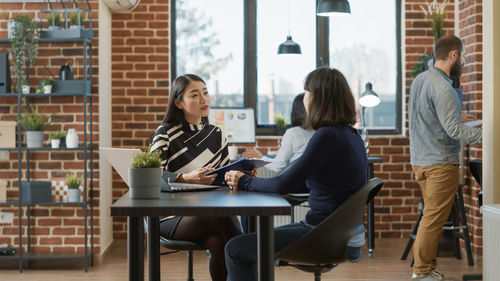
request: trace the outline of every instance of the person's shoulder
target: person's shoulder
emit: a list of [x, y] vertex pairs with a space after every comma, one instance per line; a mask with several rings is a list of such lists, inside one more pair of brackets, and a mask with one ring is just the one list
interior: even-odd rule
[[218, 126], [208, 123], [204, 125], [204, 128], [211, 130], [209, 131], [213, 130], [218, 133], [222, 133], [222, 131]]

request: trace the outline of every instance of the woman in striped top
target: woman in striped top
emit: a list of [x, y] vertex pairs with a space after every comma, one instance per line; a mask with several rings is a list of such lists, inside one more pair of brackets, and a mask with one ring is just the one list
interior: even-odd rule
[[[205, 184], [211, 184], [217, 175], [206, 176], [205, 173], [225, 165], [229, 162], [228, 152], [226, 139], [218, 127], [208, 124], [208, 117], [210, 105], [210, 98], [204, 81], [198, 76], [191, 74], [186, 74], [175, 79], [172, 85], [165, 117], [162, 123], [155, 132], [152, 143], [152, 151], [160, 149], [162, 158], [163, 177], [166, 181]], [[212, 280], [226, 280], [227, 274], [224, 257], [224, 245], [233, 237], [242, 233], [231, 217], [201, 217], [174, 216], [161, 219], [160, 230], [160, 235], [170, 239], [202, 242], [211, 253], [209, 269]]]

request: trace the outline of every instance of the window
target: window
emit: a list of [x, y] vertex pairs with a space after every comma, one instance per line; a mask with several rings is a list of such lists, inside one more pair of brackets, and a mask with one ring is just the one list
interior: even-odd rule
[[400, 88], [398, 73], [399, 56], [396, 49], [399, 45], [397, 27], [398, 4], [393, 0], [379, 0], [375, 1], [357, 0], [349, 0], [352, 12], [349, 16], [344, 15], [331, 18], [329, 24], [330, 66], [338, 69], [343, 72], [347, 79], [355, 97], [358, 98], [365, 90], [365, 84], [370, 81], [373, 85], [373, 89], [379, 96], [381, 102], [378, 106], [365, 109], [366, 126], [371, 129], [387, 130], [396, 130], [400, 121]]
[[[346, 76], [356, 97], [363, 91], [366, 82], [372, 82], [382, 101], [377, 107], [366, 110], [367, 126], [378, 133], [399, 133], [401, 129], [401, 87], [400, 18], [401, 0], [350, 0], [352, 14], [331, 18], [315, 17], [317, 0], [172, 0], [171, 5], [174, 12], [172, 18], [172, 52], [171, 73], [173, 79], [177, 74], [188, 73], [198, 74], [206, 80], [213, 106], [236, 107], [252, 107], [256, 109], [257, 134], [273, 134], [276, 114], [283, 115], [289, 124], [291, 105], [294, 97], [303, 91], [303, 82], [306, 75], [318, 65], [329, 65], [342, 71]], [[288, 32], [302, 48], [302, 55], [277, 55], [278, 46], [285, 41]]]

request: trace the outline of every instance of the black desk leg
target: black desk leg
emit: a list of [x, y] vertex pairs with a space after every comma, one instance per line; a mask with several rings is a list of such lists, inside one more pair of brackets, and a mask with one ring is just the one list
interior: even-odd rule
[[258, 281], [274, 281], [274, 243], [273, 220], [273, 216], [258, 216], [258, 221], [257, 225], [258, 233], [257, 241], [258, 263]]
[[144, 271], [143, 236], [142, 217], [127, 217], [127, 255], [128, 271], [129, 281], [144, 281]]
[[147, 243], [148, 264], [149, 276], [149, 281], [160, 281], [160, 255], [159, 232], [159, 217], [147, 217], [148, 222]]
[[374, 237], [374, 203], [372, 199], [368, 204], [367, 207], [367, 221], [368, 229], [367, 233], [368, 247], [368, 256], [372, 257], [374, 246], [375, 246]]
[[[374, 247], [375, 247], [374, 234], [374, 203], [372, 199], [367, 205], [367, 225], [368, 231], [367, 229], [368, 251], [368, 256], [372, 258]], [[367, 171], [368, 180], [372, 179], [374, 176], [373, 163], [369, 163]]]

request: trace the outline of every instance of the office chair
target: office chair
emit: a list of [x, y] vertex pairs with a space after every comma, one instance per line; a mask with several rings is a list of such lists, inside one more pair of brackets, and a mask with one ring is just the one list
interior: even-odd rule
[[[474, 159], [469, 161], [469, 168], [473, 177], [478, 183], [478, 184], [482, 187], [482, 160], [480, 159]], [[465, 274], [462, 276], [463, 280], [463, 281], [472, 280], [482, 280], [482, 274]], [[482, 204], [482, 188], [481, 189], [478, 193], [479, 206], [483, 205]]]
[[368, 182], [310, 232], [277, 253], [275, 254], [276, 266], [292, 266], [300, 270], [313, 273], [316, 281], [321, 281], [321, 274], [329, 271], [340, 263], [346, 261], [346, 250], [347, 244], [350, 238], [364, 231], [363, 219], [364, 213], [364, 206], [369, 200], [370, 193], [374, 190], [380, 190], [383, 184], [382, 179], [374, 178], [368, 181]]
[[187, 281], [194, 281], [193, 274], [193, 251], [198, 250], [206, 250], [206, 247], [202, 244], [196, 242], [180, 240], [173, 240], [167, 239], [161, 236], [160, 237], [160, 245], [168, 249], [174, 250], [175, 251], [159, 253], [162, 255], [169, 254], [181, 251], [187, 251], [188, 272]]

